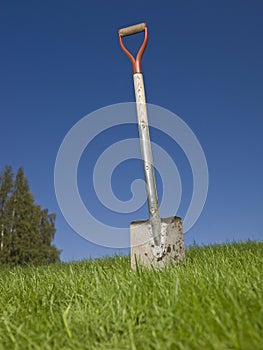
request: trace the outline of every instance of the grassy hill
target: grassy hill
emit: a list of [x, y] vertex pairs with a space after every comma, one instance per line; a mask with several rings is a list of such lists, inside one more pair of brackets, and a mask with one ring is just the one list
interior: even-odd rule
[[195, 247], [187, 250], [187, 262], [175, 268], [170, 267], [161, 272], [150, 270], [130, 271], [128, 257], [120, 257], [74, 263], [67, 263], [35, 268], [0, 268], [0, 349], [97, 349], [118, 350], [133, 349], [181, 349], [237, 349], [252, 350], [263, 349], [263, 322], [262, 271], [263, 243], [247, 242], [244, 243], [214, 246], [201, 248]]

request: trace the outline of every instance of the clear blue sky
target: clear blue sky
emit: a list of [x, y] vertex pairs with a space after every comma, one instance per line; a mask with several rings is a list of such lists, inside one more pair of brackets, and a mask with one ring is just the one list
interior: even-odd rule
[[[117, 28], [141, 22], [147, 22], [150, 36], [143, 62], [148, 102], [168, 109], [182, 118], [195, 133], [204, 150], [209, 168], [209, 191], [205, 207], [198, 221], [186, 235], [186, 243], [206, 244], [244, 239], [262, 239], [262, 226], [261, 222], [263, 209], [262, 187], [263, 171], [262, 159], [263, 141], [262, 134], [263, 120], [263, 46], [262, 1], [225, 0], [219, 1], [134, 1], [130, 3], [121, 1], [48, 1], [2, 1], [0, 7], [0, 62], [0, 114], [1, 118], [0, 157], [0, 167], [10, 163], [15, 171], [21, 164], [24, 168], [37, 203], [57, 214], [57, 231], [55, 242], [58, 248], [63, 250], [62, 259], [68, 260], [114, 254], [121, 251], [95, 245], [82, 238], [72, 230], [63, 217], [57, 203], [54, 188], [54, 166], [58, 149], [63, 139], [72, 126], [86, 115], [104, 106], [134, 100], [130, 63], [120, 49], [117, 38]], [[116, 183], [129, 193], [129, 184], [116, 174]], [[106, 143], [110, 144], [116, 135], [105, 134]], [[130, 221], [141, 219], [132, 215], [125, 217], [128, 226]], [[185, 173], [183, 160], [178, 166], [180, 172]], [[183, 195], [186, 201], [190, 198], [187, 189]], [[85, 161], [80, 166], [80, 172], [85, 172]], [[142, 175], [141, 167], [137, 164], [138, 176]], [[158, 143], [158, 135], [153, 133], [153, 140]], [[183, 216], [184, 210], [180, 208], [178, 214]], [[128, 174], [128, 168], [124, 166], [123, 172]]]

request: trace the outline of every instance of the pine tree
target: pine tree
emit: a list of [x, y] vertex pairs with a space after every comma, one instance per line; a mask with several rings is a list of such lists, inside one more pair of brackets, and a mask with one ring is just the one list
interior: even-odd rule
[[[4, 212], [4, 229], [6, 233], [3, 245], [3, 249], [0, 253], [0, 263], [6, 263], [12, 265], [45, 264], [59, 261], [59, 250], [51, 244], [55, 234], [55, 218], [54, 214], [49, 214], [47, 209], [42, 210], [40, 206], [35, 204], [33, 195], [30, 191], [28, 182], [24, 174], [24, 170], [21, 166], [17, 172], [15, 179], [9, 191], [11, 191], [7, 201], [5, 199]], [[6, 192], [2, 191], [4, 195]]]
[[14, 177], [12, 170], [10, 166], [6, 166], [4, 170], [5, 171], [0, 172], [0, 264], [2, 259], [6, 260], [5, 259], [4, 255], [5, 257], [8, 253], [9, 245], [9, 239], [8, 222], [7, 218], [8, 214], [7, 211], [10, 194], [13, 188], [13, 175]]

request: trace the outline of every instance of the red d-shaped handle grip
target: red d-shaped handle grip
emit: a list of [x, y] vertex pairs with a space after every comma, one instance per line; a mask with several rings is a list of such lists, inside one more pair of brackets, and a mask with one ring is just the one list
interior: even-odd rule
[[[133, 73], [142, 73], [141, 61], [142, 57], [143, 54], [147, 45], [148, 39], [148, 32], [147, 28], [146, 23], [142, 23], [135, 25], [125, 28], [123, 28], [118, 31], [119, 37], [120, 46], [124, 52], [128, 57], [131, 60]], [[122, 38], [122, 37], [135, 34], [141, 32], [144, 31], [145, 35], [144, 36], [144, 40], [137, 54], [136, 59], [133, 56], [129, 51], [124, 45]]]

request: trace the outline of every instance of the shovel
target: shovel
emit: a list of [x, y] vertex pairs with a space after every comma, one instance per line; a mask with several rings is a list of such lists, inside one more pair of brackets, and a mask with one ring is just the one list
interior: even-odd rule
[[[140, 265], [148, 267], [164, 267], [167, 263], [171, 262], [175, 264], [179, 261], [185, 259], [183, 231], [182, 228], [182, 219], [176, 216], [167, 218], [160, 218], [160, 215], [154, 170], [152, 151], [150, 139], [144, 84], [141, 63], [142, 56], [147, 45], [148, 39], [148, 30], [145, 22], [139, 24], [123, 28], [118, 31], [119, 37], [119, 42], [122, 49], [131, 61], [132, 65], [138, 123], [141, 151], [144, 168], [149, 214], [149, 219], [144, 221], [135, 221], [130, 224], [131, 268], [135, 269]], [[123, 37], [135, 34], [140, 32], [144, 32], [144, 39], [135, 59], [123, 43]]]

